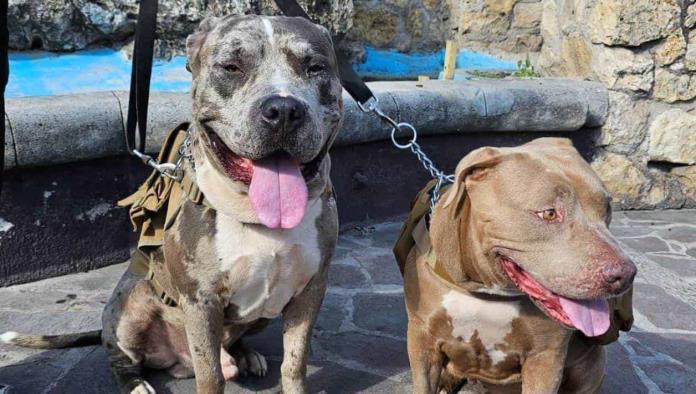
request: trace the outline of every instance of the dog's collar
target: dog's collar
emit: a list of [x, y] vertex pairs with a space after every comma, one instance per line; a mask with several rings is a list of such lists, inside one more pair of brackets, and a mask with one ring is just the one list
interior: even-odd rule
[[415, 242], [416, 256], [416, 262], [422, 260], [437, 279], [463, 292], [474, 296], [485, 297], [497, 297], [511, 299], [517, 299], [526, 295], [522, 292], [516, 289], [489, 287], [483, 283], [469, 278], [465, 281], [454, 281], [444, 268], [441, 262], [437, 257], [430, 240], [427, 215], [425, 215], [416, 225], [412, 234]]

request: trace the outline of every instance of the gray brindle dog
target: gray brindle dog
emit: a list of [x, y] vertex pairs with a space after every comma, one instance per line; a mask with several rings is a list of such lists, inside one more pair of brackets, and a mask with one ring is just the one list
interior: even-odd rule
[[[327, 271], [337, 240], [337, 213], [329, 179], [330, 161], [327, 151], [341, 124], [343, 112], [342, 91], [330, 34], [326, 29], [300, 18], [247, 16], [206, 19], [187, 41], [187, 57], [193, 77], [193, 167], [189, 163], [183, 171], [195, 172], [195, 180], [214, 210], [186, 201], [172, 226], [165, 233], [162, 274], [181, 294], [178, 307], [164, 306], [147, 280], [129, 272], [122, 277], [104, 311], [101, 340], [110, 353], [111, 366], [122, 392], [153, 393], [152, 387], [140, 376], [142, 367], [165, 369], [175, 378], [195, 377], [198, 393], [223, 393], [224, 382], [241, 374], [266, 375], [267, 365], [264, 357], [243, 343], [241, 338], [264, 327], [269, 319], [282, 315], [284, 354], [281, 370], [282, 390], [287, 393], [305, 393], [305, 377], [310, 335], [326, 289]], [[8, 332], [1, 336], [6, 342], [35, 347], [84, 344], [84, 335], [32, 336]]]

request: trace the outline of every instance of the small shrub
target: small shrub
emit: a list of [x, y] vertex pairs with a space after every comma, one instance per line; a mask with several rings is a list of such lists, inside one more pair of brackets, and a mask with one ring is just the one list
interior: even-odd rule
[[539, 77], [539, 75], [536, 71], [530, 60], [528, 55], [524, 61], [518, 61], [518, 70], [513, 73], [513, 77], [528, 78], [532, 78]]

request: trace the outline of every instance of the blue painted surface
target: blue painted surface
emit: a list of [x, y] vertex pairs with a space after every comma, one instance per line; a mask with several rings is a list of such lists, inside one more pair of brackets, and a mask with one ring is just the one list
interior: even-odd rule
[[[60, 55], [43, 52], [15, 53], [10, 55], [10, 64], [11, 74], [6, 93], [7, 97], [36, 96], [56, 95], [95, 91], [114, 90], [127, 90], [129, 86], [131, 63], [122, 52], [109, 49], [101, 49]], [[374, 79], [414, 79], [419, 75], [437, 76], [441, 69], [444, 59], [444, 51], [427, 54], [405, 54], [394, 51], [366, 48], [366, 62], [355, 66], [356, 71], [363, 76], [368, 76]], [[152, 90], [161, 91], [187, 92], [190, 88], [190, 75], [185, 69], [185, 57], [174, 57], [170, 62], [159, 61], [153, 66]], [[484, 54], [468, 51], [461, 51], [458, 56], [457, 68], [496, 69], [516, 69], [515, 64]]]
[[[122, 52], [109, 49], [102, 49], [59, 55], [44, 52], [14, 53], [10, 55], [10, 77], [6, 92], [7, 97], [58, 95], [93, 91], [116, 90], [128, 90], [130, 85], [130, 75], [131, 63]], [[178, 91], [185, 92], [190, 89], [190, 75], [185, 69], [185, 57], [177, 57], [168, 62], [159, 61], [154, 63], [152, 78], [152, 89], [162, 91]]]
[[[372, 48], [366, 48], [366, 58], [364, 63], [355, 66], [356, 71], [363, 76], [368, 76], [372, 78], [395, 78], [414, 79], [420, 75], [437, 76], [443, 67], [444, 61], [444, 50], [428, 54], [406, 54], [391, 50], [379, 50]], [[515, 63], [499, 59], [486, 54], [465, 50], [461, 50], [457, 58], [457, 68], [464, 68], [486, 70], [496, 69], [509, 70], [517, 70]]]

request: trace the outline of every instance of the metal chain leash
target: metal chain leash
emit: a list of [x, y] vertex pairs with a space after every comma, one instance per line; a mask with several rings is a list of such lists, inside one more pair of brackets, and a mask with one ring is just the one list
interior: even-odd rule
[[[435, 185], [431, 193], [430, 205], [433, 210], [440, 196], [440, 190], [445, 184], [454, 182], [454, 175], [448, 175], [438, 168], [423, 150], [417, 141], [417, 130], [412, 124], [405, 122], [400, 123], [384, 113], [379, 106], [379, 101], [376, 97], [372, 97], [366, 104], [357, 103], [359, 107], [363, 112], [376, 114], [380, 120], [392, 127], [391, 134], [391, 141], [396, 148], [404, 150], [410, 150], [421, 164], [430, 174], [436, 181]], [[133, 154], [139, 158], [147, 165], [151, 167], [163, 175], [175, 180], [180, 180], [182, 175], [181, 170], [184, 161], [188, 161], [195, 172], [195, 164], [190, 149], [192, 142], [192, 134], [190, 128], [186, 130], [186, 136], [182, 144], [178, 149], [179, 157], [176, 163], [159, 163], [150, 156], [134, 149]], [[410, 130], [412, 136], [407, 143], [401, 143], [397, 141], [397, 132], [401, 132], [405, 130]]]
[[[399, 149], [405, 150], [407, 149], [411, 151], [422, 165], [436, 181], [436, 183], [431, 194], [430, 204], [432, 212], [440, 196], [439, 195], [441, 189], [445, 184], [454, 182], [454, 175], [448, 175], [438, 168], [422, 149], [417, 142], [417, 130], [412, 124], [405, 122], [399, 123], [384, 113], [379, 106], [379, 100], [373, 96], [369, 101], [364, 104], [357, 102], [360, 109], [366, 113], [374, 113], [385, 123], [392, 127], [391, 134], [391, 139], [394, 146]], [[407, 143], [403, 144], [397, 141], [397, 131], [410, 130], [412, 136]]]
[[180, 180], [182, 176], [181, 168], [182, 168], [184, 161], [188, 161], [195, 172], [195, 163], [190, 148], [192, 144], [192, 134], [190, 127], [185, 131], [186, 137], [178, 149], [179, 157], [175, 163], [159, 163], [152, 157], [135, 149], [132, 150], [132, 153], [143, 161], [147, 165], [158, 171], [162, 175], [176, 181]]

